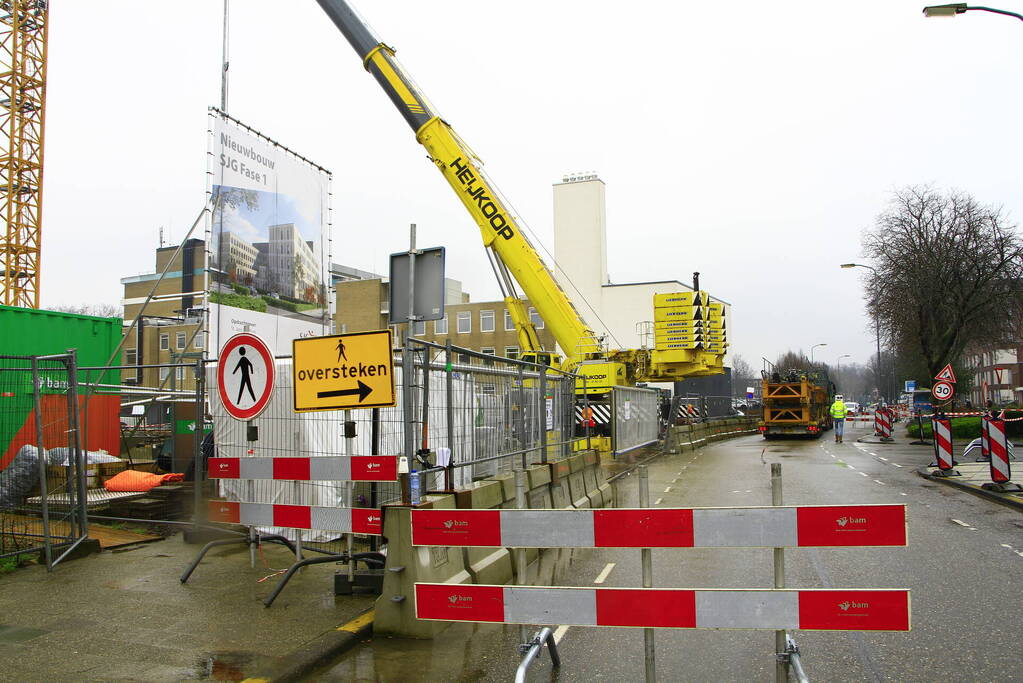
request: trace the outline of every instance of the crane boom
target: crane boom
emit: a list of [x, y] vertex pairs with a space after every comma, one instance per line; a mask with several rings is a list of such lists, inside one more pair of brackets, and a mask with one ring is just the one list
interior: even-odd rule
[[[418, 142], [426, 148], [430, 157], [480, 228], [484, 246], [492, 251], [518, 284], [542, 318], [566, 356], [566, 367], [575, 367], [579, 362], [600, 352], [600, 344], [595, 334], [582, 318], [526, 236], [496, 189], [483, 172], [479, 160], [468, 146], [438, 114], [395, 58], [395, 51], [380, 41], [345, 0], [318, 0], [319, 4], [343, 34], [412, 129]], [[536, 334], [520, 300], [506, 288], [512, 283], [502, 283], [509, 309], [520, 332], [520, 341], [539, 350]]]

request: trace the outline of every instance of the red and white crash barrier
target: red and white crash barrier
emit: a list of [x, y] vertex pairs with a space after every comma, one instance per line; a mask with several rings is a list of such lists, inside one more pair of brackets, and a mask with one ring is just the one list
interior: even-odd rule
[[904, 546], [907, 542], [906, 509], [904, 505], [865, 505], [717, 508], [538, 510], [489, 509], [475, 510], [441, 509], [411, 510], [412, 545], [435, 546], [555, 548], [560, 547], [665, 548], [724, 547], [811, 547]]
[[807, 590], [763, 589], [733, 590], [725, 589], [581, 588], [415, 583], [416, 618], [430, 620], [516, 624], [552, 624], [586, 626], [701, 629], [724, 629], [729, 628], [777, 630], [910, 631], [910, 591], [902, 589], [833, 589]]
[[992, 482], [996, 484], [1008, 484], [1011, 479], [1011, 472], [1009, 460], [1008, 444], [1006, 434], [1005, 421], [1000, 419], [987, 420], [990, 444], [990, 472]]
[[382, 456], [255, 457], [217, 457], [208, 459], [208, 478], [215, 479], [295, 480], [300, 481], [349, 481], [392, 482], [397, 480], [397, 456]]
[[326, 530], [331, 532], [382, 535], [382, 510], [367, 508], [349, 508], [222, 501], [209, 501], [209, 521], [252, 526]]
[[936, 418], [932, 418], [932, 428], [934, 448], [937, 467], [944, 472], [949, 472], [953, 471], [954, 462], [953, 451], [953, 444], [951, 430], [951, 420], [946, 418]]
[[986, 460], [990, 459], [991, 450], [990, 447], [990, 420], [992, 419], [990, 415], [983, 415], [981, 422], [981, 457]]
[[888, 409], [884, 408], [880, 408], [875, 411], [875, 434], [884, 439], [890, 439], [892, 434], [892, 412]]

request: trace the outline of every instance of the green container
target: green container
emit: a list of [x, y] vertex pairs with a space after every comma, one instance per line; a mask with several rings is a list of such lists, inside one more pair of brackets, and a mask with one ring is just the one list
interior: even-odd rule
[[[77, 349], [77, 361], [79, 366], [105, 366], [120, 340], [122, 332], [122, 318], [108, 318], [0, 305], [0, 355], [22, 356], [60, 354], [71, 348]], [[120, 365], [120, 359], [116, 357], [111, 364]]]

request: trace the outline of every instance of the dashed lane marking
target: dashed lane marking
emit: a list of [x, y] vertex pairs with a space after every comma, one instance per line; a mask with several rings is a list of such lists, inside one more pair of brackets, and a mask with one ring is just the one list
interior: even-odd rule
[[892, 465], [899, 468], [903, 468], [903, 465], [896, 463], [889, 463]]
[[882, 456], [876, 456], [881, 460], [887, 462], [888, 462], [888, 459]]
[[678, 479], [679, 478], [674, 478], [676, 479], [671, 480], [671, 483], [677, 483]]
[[975, 527], [970, 524], [960, 520], [954, 518], [950, 518], [951, 521], [970, 530], [977, 531], [976, 527]]
[[869, 475], [867, 473], [863, 472], [858, 472], [858, 474], [865, 477], [869, 477]]
[[593, 583], [596, 584], [602, 584], [607, 578], [616, 565], [613, 563], [608, 563], [601, 572], [597, 576]]
[[658, 505], [662, 503], [663, 498], [659, 498], [655, 500], [654, 505]]
[[672, 486], [671, 488], [670, 486], [665, 488], [664, 493], [668, 493], [672, 491]]
[[876, 483], [877, 483], [880, 485], [885, 485], [884, 482], [883, 482], [879, 480], [876, 479], [872, 480]]
[[908, 496], [908, 494], [904, 492], [899, 492], [900, 495], [904, 496]]

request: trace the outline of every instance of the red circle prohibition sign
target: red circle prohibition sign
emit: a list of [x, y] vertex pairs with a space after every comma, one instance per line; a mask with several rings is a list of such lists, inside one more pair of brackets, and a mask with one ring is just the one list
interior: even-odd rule
[[267, 407], [274, 388], [275, 371], [273, 354], [265, 343], [253, 334], [241, 333], [230, 337], [220, 351], [217, 372], [218, 392], [225, 409], [233, 418], [240, 420], [250, 420], [256, 417]]

